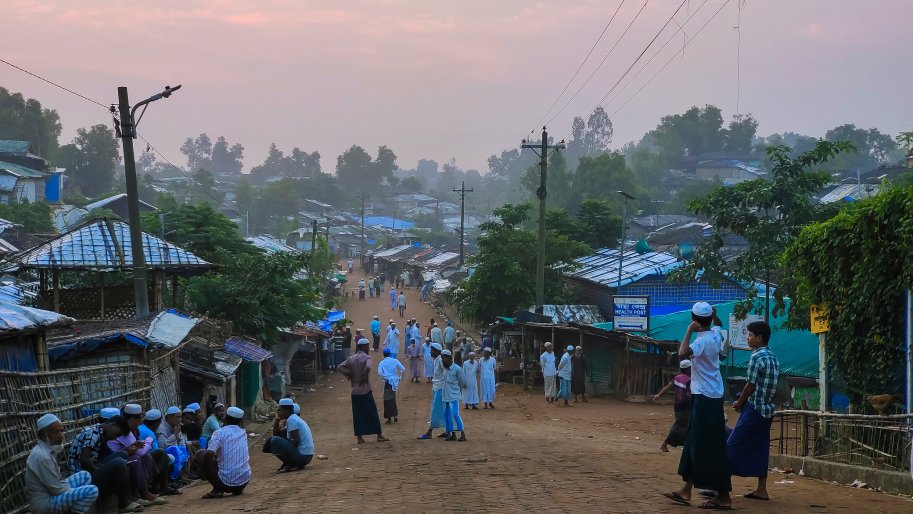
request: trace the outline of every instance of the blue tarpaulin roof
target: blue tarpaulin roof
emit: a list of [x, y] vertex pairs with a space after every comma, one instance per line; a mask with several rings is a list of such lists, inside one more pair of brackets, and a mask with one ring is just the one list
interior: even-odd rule
[[272, 357], [272, 353], [268, 350], [243, 340], [234, 338], [230, 338], [225, 343], [224, 347], [225, 351], [238, 356], [245, 360], [252, 362], [261, 362]]
[[[110, 229], [107, 220], [95, 220], [61, 235], [54, 239], [30, 249], [15, 257], [15, 261], [24, 269], [69, 269], [92, 270], [114, 270], [131, 268], [133, 263], [129, 225], [121, 221], [110, 221]], [[203, 271], [214, 266], [186, 250], [149, 234], [143, 233], [143, 247], [147, 267], [173, 272]]]
[[401, 229], [411, 228], [415, 226], [414, 222], [407, 221], [385, 216], [372, 216], [363, 218], [365, 226], [383, 226], [384, 228]]
[[319, 328], [325, 332], [332, 332], [332, 324], [337, 322], [345, 318], [345, 311], [329, 311], [325, 319], [318, 322]]
[[619, 263], [621, 259], [621, 287], [652, 275], [664, 275], [681, 265], [677, 258], [669, 254], [654, 252], [638, 254], [633, 250], [625, 250], [623, 257], [617, 249], [601, 248], [591, 255], [575, 259], [580, 268], [565, 274], [566, 276], [594, 282], [609, 287], [615, 288], [619, 286]]

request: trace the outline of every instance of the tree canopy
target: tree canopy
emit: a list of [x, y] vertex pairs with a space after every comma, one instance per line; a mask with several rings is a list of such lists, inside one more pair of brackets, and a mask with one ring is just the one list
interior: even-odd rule
[[52, 161], [57, 157], [58, 141], [62, 128], [60, 118], [56, 110], [45, 108], [37, 99], [25, 99], [21, 93], [12, 93], [5, 88], [0, 87], [0, 139], [19, 140], [29, 141], [32, 145], [34, 153]]
[[214, 145], [207, 134], [203, 133], [196, 138], [188, 138], [179, 150], [187, 156], [188, 168], [192, 170], [204, 169], [214, 173], [240, 173], [243, 167], [243, 157], [244, 147], [240, 144], [230, 145], [224, 136], [220, 136]]
[[88, 129], [82, 128], [78, 129], [76, 136], [71, 143], [60, 148], [58, 160], [61, 166], [67, 169], [67, 174], [76, 188], [83, 194], [89, 197], [93, 197], [111, 190], [117, 165], [121, 160], [116, 139], [113, 131], [106, 126], [99, 124]]

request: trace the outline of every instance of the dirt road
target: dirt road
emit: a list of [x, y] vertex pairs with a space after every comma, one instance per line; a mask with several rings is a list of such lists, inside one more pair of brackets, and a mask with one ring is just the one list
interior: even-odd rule
[[[300, 392], [296, 397], [314, 434], [318, 454], [326, 455], [329, 460], [315, 461], [304, 471], [276, 476], [277, 459], [259, 451], [258, 437], [252, 437], [251, 463], [254, 477], [244, 496], [202, 501], [201, 497], [209, 488], [203, 485], [187, 488], [183, 496], [171, 497], [171, 505], [158, 511], [226, 514], [232, 512], [550, 512], [673, 513], [698, 512], [692, 508], [673, 505], [659, 494], [680, 484], [675, 473], [679, 452], [663, 454], [657, 450], [673, 417], [670, 406], [632, 404], [600, 397], [567, 409], [547, 405], [539, 392], [525, 393], [519, 386], [499, 385], [495, 410], [462, 411], [469, 442], [419, 441], [415, 437], [427, 429], [430, 384], [402, 383], [399, 400], [400, 422], [383, 427], [391, 442], [357, 445], [352, 431], [348, 384], [338, 375], [321, 376], [315, 393]], [[735, 509], [748, 513], [814, 512], [818, 513], [913, 512], [911, 500], [793, 476], [791, 484], [776, 484], [784, 476], [772, 474], [769, 487], [773, 501], [762, 502], [736, 498]], [[375, 313], [384, 321], [393, 317], [386, 294], [380, 299], [346, 301], [347, 316], [365, 329]], [[424, 322], [435, 315], [428, 306], [419, 302], [416, 289], [407, 289], [408, 315]], [[734, 478], [735, 494], [750, 490], [753, 480]], [[374, 378], [375, 396], [380, 409], [379, 381]]]

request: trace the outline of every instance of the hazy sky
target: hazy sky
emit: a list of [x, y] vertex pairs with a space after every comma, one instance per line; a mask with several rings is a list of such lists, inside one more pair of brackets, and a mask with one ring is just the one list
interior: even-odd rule
[[[621, 0], [457, 0], [208, 0], [3, 0], [4, 31], [0, 32], [0, 56], [104, 103], [116, 102], [116, 86], [128, 85], [133, 102], [152, 95], [166, 84], [184, 84], [172, 98], [152, 105], [139, 130], [175, 163], [185, 163], [178, 149], [186, 137], [204, 132], [244, 144], [246, 169], [261, 162], [271, 141], [287, 152], [294, 146], [321, 152], [324, 171], [334, 171], [337, 154], [356, 143], [372, 152], [385, 143], [398, 154], [400, 167], [412, 168], [419, 158], [456, 159], [459, 166], [487, 171], [486, 157], [516, 145], [536, 125], [583, 59]], [[913, 39], [913, 2], [906, 0], [747, 0], [741, 12], [741, 113], [753, 113], [760, 121], [759, 135], [788, 130], [818, 136], [837, 124], [851, 123], [892, 133], [913, 129], [913, 67], [909, 56]], [[611, 115], [676, 52], [722, 4], [723, 10], [650, 85], [613, 116], [616, 147], [641, 136], [665, 114], [682, 112], [692, 105], [717, 104], [727, 118], [736, 112], [738, 0], [710, 0], [689, 0], [676, 17], [686, 36], [673, 24], [656, 42], [655, 49], [672, 36], [672, 43], [616, 98], [612, 94], [605, 108]], [[587, 86], [549, 125], [552, 135], [565, 136], [574, 115], [591, 112], [676, 8], [679, 0], [652, 0]], [[102, 109], [0, 64], [0, 85], [34, 98], [60, 112], [64, 127], [62, 142], [69, 142], [77, 128], [112, 121]], [[569, 98], [611, 48], [644, 1], [628, 0], [564, 98]]]

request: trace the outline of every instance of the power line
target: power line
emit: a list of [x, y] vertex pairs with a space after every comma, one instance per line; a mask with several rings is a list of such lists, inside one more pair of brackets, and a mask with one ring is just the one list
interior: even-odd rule
[[604, 36], [620, 10], [626, 1], [622, 0], [607, 23], [587, 54], [572, 76], [568, 81], [556, 99], [546, 112], [536, 124], [529, 134], [531, 134], [535, 131], [537, 127], [541, 126], [542, 122], [551, 112], [574, 80], [578, 75], [594, 51], [598, 44]]
[[144, 137], [140, 134], [136, 135], [145, 142], [150, 149], [154, 152], [185, 178], [188, 180], [202, 192], [214, 200], [218, 204], [240, 217], [244, 215], [226, 204], [221, 200], [211, 193], [201, 184], [189, 176], [180, 168], [175, 165], [164, 155], [159, 151]]
[[645, 0], [643, 5], [618, 39], [596, 68], [592, 72], [576, 91], [572, 97], [546, 122], [546, 125], [550, 124], [557, 116], [561, 114], [579, 94], [582, 90], [589, 82], [598, 71], [621, 41], [634, 23], [640, 16], [648, 4], [649, 0]]
[[41, 76], [35, 73], [23, 68], [3, 59], [0, 59], [1, 62], [10, 66], [20, 71], [54, 86], [76, 96], [88, 101], [101, 107], [106, 110], [110, 110], [110, 105], [106, 105], [102, 103], [77, 92]]

